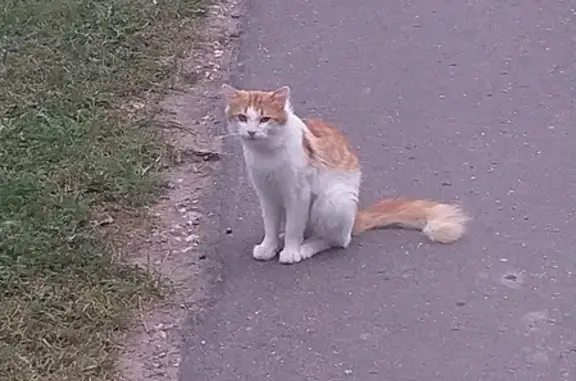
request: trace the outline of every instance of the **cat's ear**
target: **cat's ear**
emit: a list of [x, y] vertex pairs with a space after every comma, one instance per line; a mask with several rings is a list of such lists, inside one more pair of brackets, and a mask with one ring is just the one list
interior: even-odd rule
[[228, 103], [229, 102], [239, 93], [239, 90], [227, 84], [223, 84], [221, 90], [222, 90], [222, 94]]
[[283, 86], [273, 92], [273, 97], [277, 99], [283, 103], [284, 104], [288, 103], [290, 98], [290, 88], [287, 86]]

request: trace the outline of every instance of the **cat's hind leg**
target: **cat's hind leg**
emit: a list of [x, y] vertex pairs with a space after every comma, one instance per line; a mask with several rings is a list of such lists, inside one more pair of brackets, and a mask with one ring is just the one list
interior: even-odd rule
[[310, 216], [311, 237], [304, 241], [301, 247], [301, 259], [307, 259], [321, 252], [331, 248], [346, 248], [349, 244], [351, 240], [351, 235], [357, 210], [357, 204], [354, 196], [347, 192], [333, 192], [330, 194], [325, 194], [317, 198], [312, 205]]
[[302, 245], [300, 250], [301, 256], [301, 260], [309, 258], [315, 255], [332, 247], [324, 238], [318, 237], [312, 237], [305, 240]]
[[349, 244], [351, 240], [351, 236], [357, 212], [357, 196], [347, 187], [344, 187], [327, 191], [318, 197], [316, 201], [312, 206], [311, 215], [311, 222], [314, 231], [314, 235], [324, 238], [332, 247], [346, 248]]

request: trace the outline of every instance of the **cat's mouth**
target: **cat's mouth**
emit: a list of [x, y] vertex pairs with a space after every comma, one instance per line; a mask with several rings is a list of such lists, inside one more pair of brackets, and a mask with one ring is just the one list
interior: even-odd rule
[[251, 132], [244, 134], [243, 135], [243, 139], [251, 141], [260, 140], [264, 138], [263, 136], [255, 133], [249, 133]]

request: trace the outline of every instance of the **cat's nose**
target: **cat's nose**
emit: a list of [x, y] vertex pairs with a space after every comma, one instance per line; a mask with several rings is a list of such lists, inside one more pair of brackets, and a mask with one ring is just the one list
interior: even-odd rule
[[247, 131], [247, 133], [250, 138], [254, 138], [256, 131]]

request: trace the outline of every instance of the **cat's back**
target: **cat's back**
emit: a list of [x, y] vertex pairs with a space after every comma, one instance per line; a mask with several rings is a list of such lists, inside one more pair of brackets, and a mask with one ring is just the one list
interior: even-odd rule
[[340, 172], [360, 172], [360, 168], [359, 161], [356, 154], [352, 149], [347, 139], [338, 129], [326, 122], [320, 119], [309, 119], [303, 121], [306, 125], [307, 129], [303, 137], [303, 144], [311, 166], [333, 170]]

